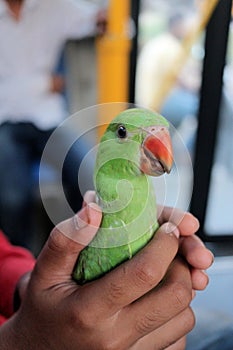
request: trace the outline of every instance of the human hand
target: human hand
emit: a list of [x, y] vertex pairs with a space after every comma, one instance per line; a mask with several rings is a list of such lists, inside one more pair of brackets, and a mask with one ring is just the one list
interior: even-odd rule
[[160, 226], [162, 223], [170, 221], [179, 229], [180, 235], [179, 253], [183, 256], [190, 266], [190, 271], [191, 271], [193, 290], [204, 290], [208, 283], [208, 275], [204, 272], [213, 264], [214, 257], [211, 251], [205, 247], [204, 243], [200, 239], [199, 237], [195, 235], [199, 228], [199, 223], [197, 219], [191, 214], [175, 208], [158, 206], [158, 214]]
[[[187, 265], [183, 260], [178, 258], [174, 260], [178, 250], [178, 230], [171, 224], [162, 225], [151, 242], [132, 259], [121, 265], [98, 280], [79, 286], [70, 277], [78, 255], [81, 250], [92, 239], [101, 221], [101, 213], [95, 203], [84, 206], [77, 216], [58, 225], [52, 232], [46, 244], [39, 257], [31, 278], [22, 304], [18, 312], [0, 330], [1, 349], [5, 350], [18, 349], [77, 349], [138, 349], [138, 345], [145, 349], [163, 349], [183, 336], [193, 327], [194, 317], [189, 305], [192, 297], [192, 286], [190, 273]], [[78, 230], [76, 223], [82, 220]]]
[[[195, 234], [199, 228], [199, 222], [193, 215], [175, 208], [158, 206], [158, 213], [160, 225], [169, 221], [178, 227], [181, 236], [180, 239], [180, 245], [179, 252], [187, 261], [190, 265], [193, 287], [194, 290], [201, 290], [205, 289], [208, 283], [208, 276], [204, 271], [209, 268], [213, 262], [214, 257], [211, 251], [207, 249], [201, 240]], [[30, 273], [23, 276], [18, 284], [19, 294], [22, 301], [28, 283], [30, 278]], [[95, 191], [87, 191], [84, 197], [83, 207], [85, 207], [88, 203], [95, 202]]]

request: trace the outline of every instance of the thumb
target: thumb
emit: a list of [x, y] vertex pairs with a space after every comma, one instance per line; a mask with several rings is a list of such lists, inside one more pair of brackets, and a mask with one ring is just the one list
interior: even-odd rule
[[39, 256], [34, 270], [34, 274], [39, 282], [43, 284], [44, 287], [48, 287], [54, 283], [54, 281], [65, 281], [70, 280], [74, 265], [81, 250], [89, 243], [96, 233], [101, 222], [102, 214], [100, 208], [94, 203], [90, 203], [82, 209], [73, 217], [58, 224], [52, 231], [42, 251]]

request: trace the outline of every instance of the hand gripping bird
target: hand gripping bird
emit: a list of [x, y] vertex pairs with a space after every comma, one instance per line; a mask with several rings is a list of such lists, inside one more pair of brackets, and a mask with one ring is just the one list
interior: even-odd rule
[[173, 160], [171, 140], [168, 129], [169, 125], [166, 119], [157, 113], [139, 108], [132, 108], [122, 112], [112, 120], [101, 139], [98, 149], [94, 173], [94, 184], [98, 203], [103, 212], [102, 221], [97, 233], [89, 245], [82, 250], [79, 256], [73, 272], [73, 278], [80, 284], [96, 279], [108, 272], [126, 260], [131, 258], [150, 241], [158, 228], [158, 224], [156, 212], [156, 199], [151, 176], [158, 176], [170, 172]]

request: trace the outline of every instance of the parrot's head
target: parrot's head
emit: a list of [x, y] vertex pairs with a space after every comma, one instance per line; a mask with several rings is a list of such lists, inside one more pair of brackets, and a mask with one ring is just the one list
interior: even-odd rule
[[[168, 131], [169, 125], [166, 119], [157, 113], [139, 108], [135, 108], [125, 110], [112, 120], [101, 140], [99, 152], [102, 157], [104, 153], [106, 155], [106, 164], [111, 157], [118, 160], [115, 165], [119, 167], [114, 171], [120, 171], [126, 168], [126, 164], [129, 164], [128, 168], [130, 168], [130, 164], [134, 164], [132, 168], [136, 168], [142, 173], [153, 176], [158, 176], [171, 171], [173, 159], [173, 155], [171, 139]], [[119, 165], [119, 159], [124, 159], [124, 166]], [[114, 168], [114, 162], [112, 162], [108, 169]]]

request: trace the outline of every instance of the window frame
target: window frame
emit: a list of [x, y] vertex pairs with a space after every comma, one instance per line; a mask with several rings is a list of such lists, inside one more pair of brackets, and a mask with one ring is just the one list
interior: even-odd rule
[[194, 166], [194, 180], [193, 193], [190, 206], [190, 211], [200, 220], [200, 225], [199, 236], [206, 242], [210, 242], [219, 253], [231, 249], [231, 254], [233, 254], [233, 243], [231, 248], [228, 243], [233, 242], [233, 231], [231, 235], [221, 235], [220, 231], [218, 235], [212, 235], [206, 231], [204, 227], [208, 202], [208, 197], [210, 189], [211, 174], [214, 160], [218, 126], [220, 118], [220, 107], [223, 84], [223, 73], [226, 62], [226, 58], [229, 30], [231, 18], [232, 0], [220, 0], [210, 20], [206, 29], [205, 46], [205, 53], [203, 65], [202, 82], [200, 93], [200, 102], [198, 116], [198, 126], [195, 151]]

